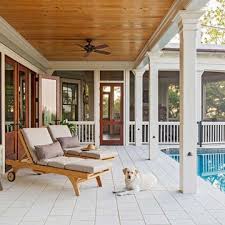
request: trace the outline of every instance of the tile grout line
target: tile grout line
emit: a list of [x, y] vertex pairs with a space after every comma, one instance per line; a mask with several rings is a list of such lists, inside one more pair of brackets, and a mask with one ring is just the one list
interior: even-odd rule
[[[46, 225], [48, 219], [52, 211], [57, 199], [58, 199], [59, 196], [62, 191], [63, 187], [60, 192], [59, 190], [59, 192], [52, 206], [51, 210], [50, 210], [48, 215], [44, 223], [44, 225]], [[68, 179], [66, 179], [63, 186], [66, 184], [67, 180]], [[47, 186], [48, 186], [48, 185], [47, 184]]]
[[[32, 181], [28, 187], [14, 200], [12, 204], [11, 204], [4, 210], [3, 211], [3, 212], [7, 211], [10, 207], [13, 208], [11, 207], [16, 201], [16, 200], [20, 198], [32, 185], [34, 181]], [[24, 217], [25, 216], [23, 216], [19, 222], [17, 223], [20, 224], [21, 223]], [[17, 184], [12, 185], [14, 186]], [[27, 213], [23, 214], [25, 215]], [[12, 188], [11, 186], [10, 189]]]
[[[158, 204], [165, 216], [170, 224], [171, 224], [170, 221], [170, 220], [163, 209], [160, 204], [156, 198], [154, 194], [155, 193], [151, 191], [154, 198]], [[171, 197], [172, 198], [174, 199], [185, 212], [185, 214], [186, 212], [188, 216], [189, 214], [182, 206], [182, 204], [181, 206], [179, 202], [178, 202], [176, 198], [175, 198], [170, 194], [169, 190], [166, 190]], [[141, 158], [141, 156], [137, 153], [139, 157], [139, 158], [144, 160], [145, 159]], [[198, 225], [193, 221], [192, 217], [190, 220], [195, 224]], [[146, 162], [144, 162], [148, 168], [149, 168], [149, 167]]]

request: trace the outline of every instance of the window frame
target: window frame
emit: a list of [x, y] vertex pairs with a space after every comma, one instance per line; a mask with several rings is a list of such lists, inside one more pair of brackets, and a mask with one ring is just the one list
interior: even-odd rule
[[78, 86], [78, 121], [81, 121], [82, 109], [81, 103], [83, 102], [83, 97], [81, 93], [81, 84], [80, 86], [81, 81], [79, 80], [69, 79], [61, 78], [60, 85], [60, 92], [61, 100], [60, 98], [61, 104], [60, 103], [61, 107], [61, 114], [63, 118], [63, 100], [62, 102], [63, 98], [63, 83], [73, 84], [77, 84]]

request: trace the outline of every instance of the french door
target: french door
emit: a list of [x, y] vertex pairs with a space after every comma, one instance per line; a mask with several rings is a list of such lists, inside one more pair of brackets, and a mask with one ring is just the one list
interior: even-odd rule
[[22, 159], [24, 155], [24, 150], [18, 136], [19, 129], [27, 127], [32, 127], [45, 126], [49, 124], [54, 124], [58, 123], [60, 119], [59, 94], [59, 78], [48, 76], [40, 76], [8, 57], [6, 57], [5, 66], [5, 139], [6, 159]]
[[46, 76], [42, 75], [43, 76], [39, 76], [39, 126], [46, 126], [52, 124], [59, 124], [60, 120], [61, 120], [60, 101], [60, 81], [59, 77], [50, 76]]
[[29, 73], [28, 69], [17, 63], [10, 58], [6, 57], [5, 76], [5, 134], [6, 156], [7, 159], [20, 159], [23, 155], [23, 149], [18, 139], [18, 129], [30, 126], [29, 125]]
[[121, 83], [101, 83], [100, 88], [100, 144], [103, 145], [123, 145], [123, 84]]

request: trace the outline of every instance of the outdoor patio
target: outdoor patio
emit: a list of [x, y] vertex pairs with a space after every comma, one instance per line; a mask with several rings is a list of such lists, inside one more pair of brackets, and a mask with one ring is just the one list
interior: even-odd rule
[[[3, 178], [4, 191], [0, 193], [0, 224], [5, 225], [67, 225], [136, 225], [154, 224], [189, 225], [193, 224], [200, 225], [209, 225], [225, 224], [225, 195], [202, 180], [198, 179], [198, 194], [193, 195], [177, 193], [179, 172], [178, 164], [167, 156], [161, 153], [159, 158], [152, 161], [145, 160], [148, 158], [147, 146], [138, 147], [132, 146], [117, 147], [111, 146], [106, 148], [116, 149], [120, 157], [113, 161], [113, 166], [112, 173], [103, 176], [103, 188], [97, 188], [94, 180], [81, 186], [81, 197], [75, 197], [71, 184], [65, 177], [56, 175], [34, 175], [29, 171], [20, 171], [15, 182], [10, 183]], [[123, 177], [122, 168], [130, 166], [135, 166], [141, 171], [145, 173], [151, 172], [156, 175], [159, 181], [158, 185], [153, 190], [138, 193], [134, 195], [119, 197], [115, 197], [111, 190], [123, 188]]]

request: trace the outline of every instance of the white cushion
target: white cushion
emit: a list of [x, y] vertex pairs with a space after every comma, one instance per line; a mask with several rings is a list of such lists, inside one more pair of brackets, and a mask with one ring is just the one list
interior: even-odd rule
[[90, 159], [85, 159], [82, 161], [78, 161], [80, 162], [66, 164], [65, 167], [66, 169], [78, 171], [82, 172], [93, 173], [101, 172], [112, 167], [111, 163], [100, 160]]
[[63, 149], [66, 154], [68, 154], [76, 156], [80, 156], [80, 153], [82, 153], [81, 147], [82, 148], [80, 145], [79, 147], [67, 148], [65, 148]]
[[105, 160], [103, 159], [113, 158], [118, 156], [118, 154], [119, 153], [105, 150], [92, 150], [90, 151], [82, 151], [80, 154], [81, 156], [86, 157], [97, 159], [101, 159]]
[[35, 146], [40, 145], [45, 145], [52, 144], [53, 142], [51, 137], [49, 133], [47, 128], [23, 128], [22, 131], [24, 138], [25, 141], [32, 157], [34, 162], [37, 163], [38, 159], [36, 155], [35, 148]]
[[106, 162], [99, 160], [89, 159], [85, 159], [73, 157], [68, 157], [63, 156], [54, 158], [49, 159], [45, 159], [40, 161], [38, 161], [38, 164], [46, 166], [50, 166], [52, 167], [70, 170], [78, 171], [88, 173], [94, 173], [101, 172], [112, 167], [112, 164], [108, 162]]
[[64, 169], [66, 164], [72, 163], [76, 163], [80, 161], [81, 161], [85, 160], [81, 158], [70, 157], [60, 156], [61, 157], [57, 157], [49, 159], [43, 159], [39, 161], [38, 160], [38, 164], [42, 165], [55, 167], [58, 168], [62, 168]]
[[65, 137], [72, 137], [71, 133], [67, 125], [49, 125], [48, 128], [50, 134], [53, 140], [55, 141], [58, 139], [56, 138]]

